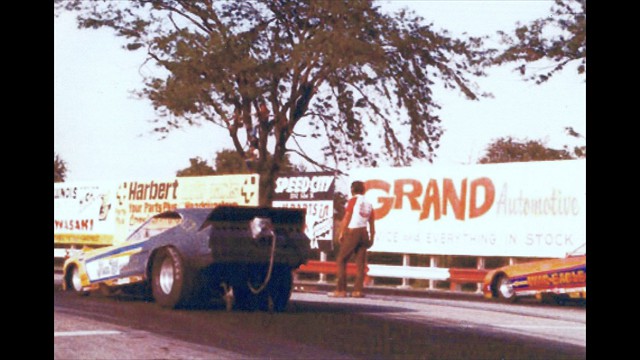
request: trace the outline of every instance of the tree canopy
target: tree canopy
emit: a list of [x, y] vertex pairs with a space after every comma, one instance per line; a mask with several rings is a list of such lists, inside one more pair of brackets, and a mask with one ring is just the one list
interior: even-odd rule
[[[508, 45], [507, 50], [496, 56], [493, 62], [497, 65], [514, 62], [520, 63], [516, 69], [530, 80], [534, 80], [539, 84], [548, 80], [556, 73], [571, 63], [575, 64], [578, 74], [584, 74], [586, 70], [586, 0], [555, 0], [555, 4], [551, 9], [549, 16], [534, 21], [517, 27], [512, 35], [503, 32], [499, 32], [502, 37], [502, 42]], [[542, 59], [550, 60], [554, 64], [551, 70], [540, 73], [528, 73], [528, 68], [534, 63]]]
[[[562, 149], [554, 149], [547, 147], [543, 141], [539, 140], [518, 140], [511, 137], [503, 137], [497, 139], [487, 146], [485, 155], [480, 158], [478, 163], [482, 164], [493, 163], [520, 162], [535, 161], [560, 160], [567, 160], [586, 157], [586, 146], [581, 148], [576, 148], [574, 154], [566, 148]], [[584, 149], [584, 153], [580, 152], [580, 149]]]
[[[582, 159], [586, 158], [587, 153], [586, 142], [584, 145], [574, 146], [573, 150], [573, 154], [574, 154], [576, 158], [580, 158]], [[582, 139], [586, 140], [585, 136], [577, 132], [572, 128], [574, 127], [565, 127], [565, 131], [567, 135], [573, 137], [577, 139]], [[565, 149], [569, 149], [567, 145], [565, 145]]]
[[243, 160], [252, 162], [265, 181], [267, 198], [261, 200], [261, 204], [270, 203], [274, 179], [288, 154], [295, 153], [316, 166], [327, 170], [327, 162], [309, 155], [298, 140], [319, 142], [325, 157], [337, 165], [369, 164], [381, 157], [394, 165], [408, 165], [414, 159], [433, 159], [442, 131], [437, 113], [439, 106], [431, 89], [437, 83], [460, 91], [469, 99], [475, 100], [482, 95], [472, 82], [472, 76], [482, 76], [487, 54], [479, 38], [453, 38], [443, 31], [436, 31], [421, 18], [406, 10], [387, 16], [370, 0], [311, 0], [294, 2], [285, 0], [225, 1], [138, 0], [123, 2], [105, 1], [55, 0], [55, 10], [78, 11], [78, 23], [81, 28], [109, 27], [126, 40], [125, 49], [146, 51], [149, 61], [163, 69], [163, 74], [148, 76], [138, 95], [151, 101], [158, 114], [155, 131], [164, 134], [181, 127], [208, 122], [227, 129], [235, 151]]
[[65, 181], [68, 169], [66, 161], [62, 159], [60, 155], [56, 153], [54, 153], [54, 183], [60, 182], [64, 182]]
[[206, 160], [205, 160], [200, 157], [189, 158], [190, 166], [188, 167], [177, 171], [175, 176], [179, 177], [202, 176], [215, 175], [217, 171], [209, 165]]
[[[237, 174], [247, 174], [252, 173], [250, 161], [245, 162], [235, 150], [225, 149], [218, 152], [214, 162], [214, 166], [209, 165], [207, 160], [197, 157], [188, 159], [190, 163], [189, 167], [177, 171], [176, 176], [195, 176], [222, 175]], [[283, 172], [304, 172], [305, 168], [303, 166], [292, 164], [287, 155], [284, 160], [280, 170]]]

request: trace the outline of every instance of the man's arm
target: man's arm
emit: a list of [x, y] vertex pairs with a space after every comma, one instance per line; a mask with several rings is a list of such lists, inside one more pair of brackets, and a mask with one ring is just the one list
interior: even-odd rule
[[351, 211], [347, 212], [346, 212], [341, 225], [341, 228], [338, 239], [338, 243], [341, 244], [343, 240], [344, 234], [351, 219], [352, 213]]
[[375, 217], [374, 210], [372, 210], [369, 219], [369, 237], [370, 245], [373, 245], [375, 236]]

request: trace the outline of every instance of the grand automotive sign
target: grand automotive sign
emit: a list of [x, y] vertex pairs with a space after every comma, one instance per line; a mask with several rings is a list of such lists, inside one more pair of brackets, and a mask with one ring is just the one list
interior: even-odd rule
[[581, 160], [554, 161], [472, 165], [449, 167], [430, 166], [403, 168], [375, 168], [359, 169], [351, 171], [351, 180], [365, 180], [367, 190], [365, 195], [374, 205], [376, 217], [376, 241], [370, 251], [383, 252], [446, 255], [543, 257], [561, 257], [586, 241], [586, 160]]

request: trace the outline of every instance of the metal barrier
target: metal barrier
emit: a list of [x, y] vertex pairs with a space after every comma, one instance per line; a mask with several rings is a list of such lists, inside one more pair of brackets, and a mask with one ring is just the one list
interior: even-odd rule
[[[368, 264], [366, 268], [365, 285], [371, 285], [375, 277], [445, 281], [450, 281], [450, 290], [455, 291], [460, 289], [460, 285], [466, 283], [477, 283], [477, 292], [481, 292], [481, 284], [485, 276], [489, 270], [485, 269], [455, 268], [450, 268], [399, 266]], [[322, 261], [312, 260], [295, 271], [296, 273], [337, 274], [337, 266], [336, 262], [330, 261]], [[348, 263], [346, 268], [347, 272], [347, 276], [355, 276], [356, 272], [356, 268], [354, 263]], [[403, 288], [408, 285], [403, 281]], [[324, 278], [319, 281], [324, 283]]]
[[430, 280], [442, 280], [440, 281], [448, 280], [450, 276], [449, 269], [445, 268], [419, 267], [403, 266], [377, 265], [369, 264], [369, 271], [367, 275], [373, 277], [400, 278]]
[[[301, 273], [330, 274], [333, 275], [337, 274], [337, 262], [310, 260], [307, 263], [302, 265], [297, 269], [295, 271], [296, 274]], [[352, 277], [356, 275], [357, 271], [355, 263], [347, 263], [346, 269], [346, 273], [348, 277]], [[365, 266], [365, 278], [364, 283], [366, 284], [370, 283], [369, 272], [369, 266]], [[324, 282], [323, 277], [320, 282]]]
[[460, 290], [460, 285], [464, 283], [474, 283], [478, 284], [477, 292], [481, 292], [481, 284], [489, 270], [483, 269], [472, 269], [454, 268], [450, 268], [449, 271], [450, 290], [455, 291]]

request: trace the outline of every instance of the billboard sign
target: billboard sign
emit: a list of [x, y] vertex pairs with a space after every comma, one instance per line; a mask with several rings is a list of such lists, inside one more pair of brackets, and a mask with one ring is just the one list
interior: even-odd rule
[[212, 207], [223, 204], [250, 206], [258, 206], [259, 176], [255, 174], [247, 175], [225, 175], [138, 180], [97, 183], [54, 183], [54, 243], [61, 244], [88, 245], [110, 245], [115, 242], [122, 241], [148, 218], [158, 213], [178, 208], [197, 208]]
[[112, 244], [115, 227], [113, 203], [118, 186], [114, 183], [87, 183], [77, 182], [75, 183], [54, 183], [54, 243], [65, 244], [108, 245]]
[[366, 196], [374, 205], [376, 217], [376, 241], [370, 251], [382, 252], [445, 255], [544, 257], [561, 257], [586, 242], [586, 160], [581, 160], [554, 161], [469, 165], [450, 167], [427, 166], [423, 167], [357, 169], [351, 172], [351, 181], [362, 180], [366, 185]]
[[333, 200], [335, 188], [335, 175], [330, 172], [310, 172], [285, 175], [277, 178], [275, 192], [272, 204], [273, 207], [294, 208], [306, 208], [306, 234], [311, 240], [312, 249], [328, 250], [332, 249], [333, 239]]

